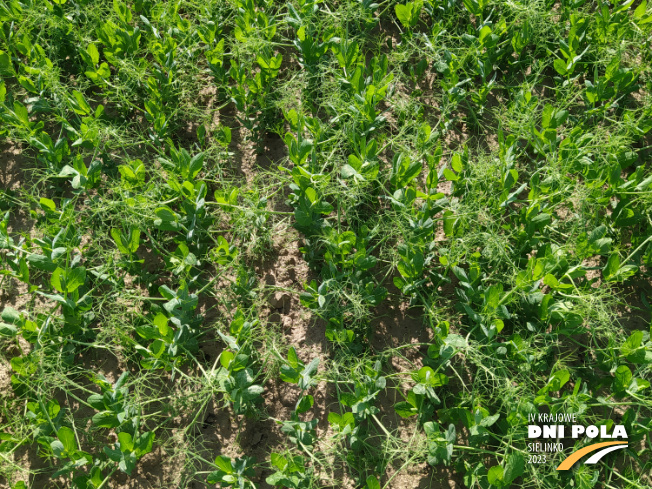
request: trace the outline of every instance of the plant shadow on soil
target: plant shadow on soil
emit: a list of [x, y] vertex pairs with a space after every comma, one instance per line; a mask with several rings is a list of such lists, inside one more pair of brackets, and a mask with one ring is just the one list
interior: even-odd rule
[[652, 301], [652, 278], [637, 277], [636, 279], [631, 279], [623, 284], [618, 286], [619, 291], [619, 295], [626, 303], [622, 304], [617, 310], [619, 324], [628, 332], [636, 330], [647, 330], [652, 323], [652, 312], [650, 304]]

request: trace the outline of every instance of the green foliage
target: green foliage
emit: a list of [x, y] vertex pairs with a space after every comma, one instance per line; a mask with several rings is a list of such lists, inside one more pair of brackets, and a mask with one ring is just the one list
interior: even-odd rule
[[111, 230], [111, 235], [121, 253], [127, 255], [132, 255], [139, 249], [141, 231], [137, 227], [132, 226], [127, 234], [115, 228]]
[[128, 372], [124, 372], [112, 386], [102, 375], [97, 375], [93, 381], [101, 388], [101, 394], [93, 394], [87, 398], [87, 403], [99, 412], [93, 416], [92, 421], [93, 425], [99, 428], [119, 428], [134, 434], [139, 428], [139, 414], [129, 397], [129, 393], [128, 389], [124, 384], [128, 376]]
[[428, 438], [428, 463], [432, 465], [444, 464], [449, 465], [453, 452], [453, 447], [456, 437], [455, 425], [450, 424], [445, 431], [436, 422], [430, 421], [424, 424], [424, 430]]
[[237, 311], [229, 329], [229, 335], [218, 332], [229, 348], [221, 353], [219, 359], [221, 366], [215, 375], [221, 389], [225, 394], [225, 400], [232, 403], [234, 411], [238, 414], [243, 414], [251, 409], [254, 405], [262, 400], [261, 396], [264, 391], [263, 386], [256, 384], [256, 379], [259, 375], [255, 352], [252, 345], [252, 329], [258, 325], [258, 321], [247, 321], [241, 311]]
[[118, 441], [114, 444], [114, 448], [105, 447], [104, 451], [110, 460], [118, 463], [119, 470], [129, 475], [135, 467], [138, 460], [147, 453], [151, 452], [155, 436], [154, 432], [147, 432], [134, 437], [127, 432], [122, 432], [118, 434]]
[[[485, 0], [341, 1], [124, 2], [0, 1], [0, 343], [0, 364], [11, 371], [0, 401], [0, 480], [9, 488], [37, 485], [92, 489], [132, 484], [149, 469], [137, 467], [146, 454], [182, 488], [198, 483], [243, 488], [261, 484], [290, 488], [355, 486], [373, 489], [409, 484], [416, 469], [432, 482], [443, 464], [450, 478], [469, 487], [643, 487], [650, 464], [646, 440], [652, 426], [650, 376], [652, 345], [648, 329], [652, 257], [652, 178], [649, 165], [652, 13], [646, 1], [489, 2]], [[579, 425], [626, 426], [630, 451], [566, 473], [553, 470], [561, 454], [550, 454], [545, 464], [529, 464], [526, 425], [539, 413], [576, 414]], [[207, 461], [208, 433], [233, 446], [212, 464]], [[267, 438], [276, 423], [282, 440]], [[262, 453], [261, 466], [248, 456]]]
[[422, 6], [422, 1], [415, 1], [413, 2], [409, 2], [406, 4], [397, 4], [395, 7], [395, 12], [398, 19], [405, 28], [409, 30], [415, 26], [418, 22]]
[[208, 484], [214, 484], [218, 483], [223, 487], [237, 487], [241, 489], [252, 488], [256, 487], [250, 479], [254, 474], [253, 469], [249, 466], [253, 463], [253, 459], [249, 457], [231, 459], [225, 456], [218, 456], [215, 460], [215, 464], [219, 470], [210, 473], [207, 478]]
[[310, 469], [306, 468], [305, 459], [300, 456], [292, 456], [286, 457], [278, 453], [272, 452], [271, 457], [271, 463], [275, 472], [266, 478], [266, 483], [273, 486], [294, 489], [310, 488]]

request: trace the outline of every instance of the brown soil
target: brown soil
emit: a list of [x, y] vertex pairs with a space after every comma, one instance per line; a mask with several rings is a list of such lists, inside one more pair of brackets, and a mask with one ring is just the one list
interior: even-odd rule
[[0, 147], [0, 189], [17, 191], [25, 180], [25, 172], [27, 168], [28, 159], [22, 155], [22, 148], [18, 145], [3, 143]]

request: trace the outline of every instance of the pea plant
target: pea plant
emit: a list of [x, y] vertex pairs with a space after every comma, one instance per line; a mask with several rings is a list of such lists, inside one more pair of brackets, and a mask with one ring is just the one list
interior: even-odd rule
[[228, 348], [221, 353], [219, 359], [221, 366], [214, 375], [225, 397], [225, 401], [231, 404], [236, 414], [242, 414], [254, 408], [255, 404], [261, 400], [261, 395], [264, 391], [263, 386], [255, 383], [259, 373], [259, 367], [253, 346], [252, 330], [258, 325], [258, 320], [247, 321], [242, 312], [238, 310], [229, 328], [229, 334], [219, 333]]

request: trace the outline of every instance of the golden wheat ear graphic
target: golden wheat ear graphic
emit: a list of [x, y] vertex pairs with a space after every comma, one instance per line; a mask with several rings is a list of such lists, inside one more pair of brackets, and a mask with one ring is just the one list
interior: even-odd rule
[[602, 442], [587, 446], [571, 454], [558, 466], [556, 470], [568, 470], [582, 457], [597, 450], [601, 450], [588, 459], [584, 464], [595, 464], [605, 455], [613, 451], [628, 447], [628, 442]]

